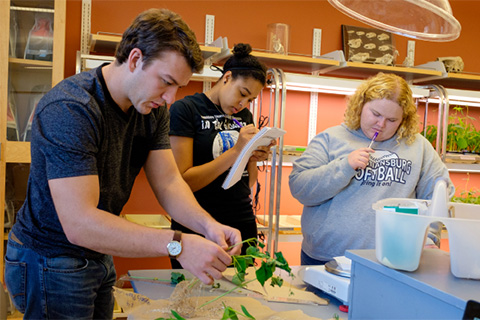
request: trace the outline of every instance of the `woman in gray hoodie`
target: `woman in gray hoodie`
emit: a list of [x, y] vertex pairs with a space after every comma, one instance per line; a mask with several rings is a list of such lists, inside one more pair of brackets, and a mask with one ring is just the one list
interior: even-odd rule
[[[447, 179], [452, 196], [454, 190], [446, 167], [428, 140], [419, 134], [419, 119], [410, 88], [404, 79], [393, 74], [380, 73], [362, 83], [349, 100], [343, 123], [319, 133], [309, 144], [302, 156], [294, 162], [292, 171], [289, 177], [289, 183], [292, 195], [304, 205], [301, 222], [303, 237], [301, 257], [301, 265], [323, 264], [338, 256], [343, 256], [347, 249], [373, 249], [375, 245], [375, 212], [372, 208], [372, 204], [386, 198], [406, 198], [431, 199], [436, 181], [440, 178]], [[437, 224], [431, 226], [429, 233], [429, 244], [439, 244], [441, 226]]]

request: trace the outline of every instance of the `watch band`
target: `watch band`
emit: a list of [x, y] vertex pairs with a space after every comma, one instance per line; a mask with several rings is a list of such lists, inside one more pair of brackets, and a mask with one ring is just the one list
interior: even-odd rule
[[181, 242], [181, 238], [182, 232], [178, 230], [175, 230], [174, 233], [173, 237], [173, 241]]

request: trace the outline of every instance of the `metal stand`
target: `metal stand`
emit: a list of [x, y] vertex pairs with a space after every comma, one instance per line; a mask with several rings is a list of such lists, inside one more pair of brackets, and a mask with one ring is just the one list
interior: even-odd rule
[[[280, 220], [280, 206], [281, 184], [284, 140], [283, 136], [279, 138], [279, 144], [271, 148], [272, 154], [270, 177], [269, 204], [268, 211], [268, 228], [267, 251], [272, 253], [278, 251], [278, 243]], [[272, 90], [274, 90], [273, 101], [274, 99], [273, 122], [270, 123], [272, 127], [284, 128], [284, 124], [286, 100], [286, 86], [285, 75], [281, 69], [274, 68], [267, 70], [267, 77], [269, 77]], [[275, 228], [273, 228], [274, 219], [273, 216], [275, 213]], [[278, 162], [277, 159], [277, 152], [278, 154]]]
[[[437, 126], [436, 149], [437, 152], [440, 156], [443, 162], [445, 162], [446, 156], [447, 138], [448, 128], [449, 106], [449, 101], [448, 94], [444, 87], [440, 85], [430, 85], [422, 87], [430, 90], [430, 94], [429, 98], [439, 98], [439, 109]], [[424, 132], [426, 132], [427, 121], [428, 105], [428, 99], [425, 108]]]

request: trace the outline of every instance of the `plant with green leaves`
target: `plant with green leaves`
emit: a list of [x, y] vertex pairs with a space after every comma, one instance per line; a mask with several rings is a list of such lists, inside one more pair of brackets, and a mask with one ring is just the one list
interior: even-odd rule
[[[273, 275], [277, 268], [286, 271], [290, 277], [294, 277], [291, 268], [281, 252], [275, 252], [273, 256], [265, 250], [265, 245], [255, 238], [250, 238], [227, 249], [229, 250], [237, 246], [241, 246], [245, 243], [249, 245], [244, 255], [238, 255], [232, 256], [232, 263], [235, 270], [235, 274], [231, 280], [236, 286], [211, 300], [204, 303], [198, 308], [201, 308], [219, 299], [240, 288], [245, 288], [250, 282], [257, 281], [263, 286], [270, 279], [270, 286], [276, 286], [281, 287], [283, 284], [283, 279], [279, 276]], [[243, 305], [241, 307], [242, 311], [238, 311], [222, 303], [224, 307], [224, 312], [221, 320], [238, 320], [239, 315], [249, 319], [255, 319], [247, 310]], [[168, 318], [159, 318], [155, 320], [186, 320], [175, 311], [171, 309], [172, 317]], [[185, 280], [182, 274], [176, 272], [172, 272], [171, 282]], [[253, 267], [255, 271], [255, 278], [248, 280], [245, 279], [249, 267]], [[188, 286], [193, 287], [200, 279], [196, 279]], [[214, 288], [218, 287], [215, 283]]]
[[[235, 270], [235, 274], [232, 279], [232, 281], [236, 286], [223, 294], [201, 305], [200, 308], [219, 299], [228, 294], [240, 288], [246, 287], [250, 282], [257, 281], [263, 286], [270, 278], [270, 284], [272, 287], [276, 286], [281, 287], [283, 284], [283, 279], [279, 276], [274, 275], [276, 268], [278, 268], [286, 271], [290, 277], [294, 277], [288, 264], [281, 252], [276, 252], [273, 257], [266, 251], [264, 251], [266, 245], [254, 238], [250, 238], [229, 248], [229, 250], [236, 246], [239, 246], [245, 243], [249, 244], [245, 255], [238, 255], [232, 256], [232, 263]], [[245, 278], [248, 267], [254, 267], [256, 278], [247, 281]], [[254, 261], [261, 262], [260, 267], [256, 268]]]
[[460, 196], [456, 196], [452, 197], [452, 202], [463, 203], [475, 204], [480, 205], [480, 191], [477, 189], [469, 189], [468, 185], [469, 183], [470, 178], [470, 174], [468, 172], [467, 175], [465, 186], [465, 190], [461, 191]]
[[468, 108], [467, 106], [464, 114], [464, 108], [460, 106], [454, 106], [453, 109], [454, 113], [449, 116], [449, 122], [447, 133], [447, 150], [461, 152], [477, 152], [479, 147], [478, 146], [480, 142], [480, 132], [476, 130], [472, 122], [477, 120], [468, 114]]
[[463, 203], [480, 205], [480, 192], [477, 190], [465, 190], [461, 192], [460, 196], [456, 196], [452, 197], [452, 202]]
[[[288, 272], [289, 276], [293, 277], [290, 267], [281, 252], [276, 252], [272, 258], [269, 252], [263, 251], [266, 246], [255, 238], [245, 240], [242, 244], [246, 242], [249, 246], [246, 251], [246, 255], [242, 255], [232, 256], [233, 263], [236, 273], [232, 280], [237, 285], [243, 287], [246, 285], [245, 278], [246, 272], [248, 267], [253, 266], [255, 269], [256, 279], [263, 287], [267, 280], [271, 279], [270, 286], [277, 286], [281, 287], [283, 283], [283, 279], [277, 276], [274, 276], [274, 271], [278, 268]], [[261, 261], [261, 266], [257, 269], [254, 264], [254, 259]]]
[[[224, 312], [221, 319], [219, 320], [239, 320], [238, 315], [240, 315], [248, 319], [250, 319], [255, 320], [255, 319], [246, 309], [243, 305], [241, 307], [242, 311], [238, 311], [222, 303], [224, 307]], [[171, 310], [172, 316], [173, 317], [165, 318], [157, 318], [154, 320], [186, 320], [186, 319], [173, 310]]]
[[435, 149], [436, 145], [437, 131], [437, 126], [435, 125], [428, 125], [426, 128], [425, 133], [423, 130], [421, 133], [432, 145]]
[[[480, 130], [477, 130], [473, 124], [477, 119], [469, 115], [469, 111], [468, 107], [454, 106], [452, 108], [453, 112], [450, 113], [449, 118], [449, 123], [447, 127], [447, 139], [446, 144], [448, 152], [463, 152], [480, 153]], [[426, 126], [425, 130], [421, 130], [421, 134], [432, 144], [435, 149], [436, 145], [437, 131], [437, 126], [432, 124]]]

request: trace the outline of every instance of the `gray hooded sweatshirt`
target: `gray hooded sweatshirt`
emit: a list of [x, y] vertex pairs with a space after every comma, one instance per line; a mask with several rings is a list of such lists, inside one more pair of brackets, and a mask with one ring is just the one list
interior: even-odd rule
[[[388, 140], [374, 143], [372, 147], [376, 152], [370, 155], [369, 163], [365, 169], [354, 170], [348, 163], [348, 155], [355, 150], [369, 145], [370, 139], [364, 135], [361, 129], [352, 130], [343, 124], [325, 130], [312, 139], [303, 155], [294, 162], [292, 171], [289, 177], [289, 184], [292, 195], [304, 205], [301, 222], [303, 236], [302, 249], [308, 256], [318, 260], [329, 260], [334, 257], [344, 255], [347, 249], [375, 249], [375, 212], [372, 208], [372, 204], [385, 198], [404, 198], [431, 199], [436, 181], [440, 178], [448, 179], [451, 196], [454, 190], [446, 167], [428, 140], [416, 133], [414, 144], [408, 145], [403, 141], [396, 142], [396, 134]], [[441, 226], [437, 225], [432, 238], [434, 242], [438, 241]]]

